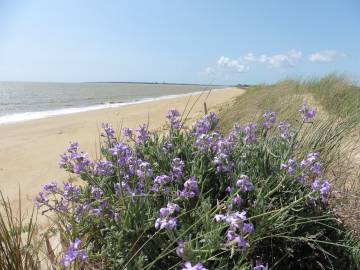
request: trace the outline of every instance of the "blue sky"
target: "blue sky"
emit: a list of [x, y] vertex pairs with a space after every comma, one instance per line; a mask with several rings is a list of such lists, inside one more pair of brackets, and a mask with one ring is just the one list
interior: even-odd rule
[[289, 77], [299, 77], [318, 76], [331, 72], [345, 73], [360, 80], [360, 1], [356, 0], [321, 0], [283, 1], [279, 0], [219, 1], [202, 0], [140, 1], [65, 1], [32, 1], [0, 0], [0, 81], [55, 81], [59, 82], [104, 81], [143, 81], [229, 84], [240, 83], [268, 83]]

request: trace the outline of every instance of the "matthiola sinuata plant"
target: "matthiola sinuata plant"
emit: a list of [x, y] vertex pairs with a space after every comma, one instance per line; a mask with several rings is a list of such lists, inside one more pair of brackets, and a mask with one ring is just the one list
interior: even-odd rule
[[[214, 113], [204, 116], [192, 128], [186, 129], [181, 121], [180, 113], [172, 108], [167, 115], [169, 122], [169, 132], [163, 136], [149, 133], [147, 125], [141, 125], [138, 130], [124, 129], [124, 140], [119, 140], [110, 124], [103, 124], [104, 141], [101, 149], [102, 159], [90, 160], [88, 155], [80, 150], [78, 143], [71, 143], [66, 153], [61, 156], [60, 167], [81, 177], [86, 183], [80, 187], [66, 182], [61, 189], [56, 183], [48, 183], [35, 201], [43, 213], [54, 212], [68, 237], [69, 246], [61, 261], [66, 268], [72, 265], [84, 268], [107, 269], [263, 269], [276, 265], [277, 269], [307, 269], [316, 262], [325, 265], [332, 264], [332, 258], [327, 254], [337, 249], [332, 249], [338, 226], [328, 207], [331, 185], [321, 164], [321, 154], [316, 149], [305, 157], [295, 153], [294, 146], [301, 147], [296, 140], [297, 129], [285, 121], [277, 122], [275, 112], [265, 112], [263, 123], [251, 123], [243, 127], [237, 123], [228, 135], [222, 134], [217, 126], [219, 119]], [[315, 111], [306, 104], [300, 110], [303, 115], [302, 125], [315, 116]]]

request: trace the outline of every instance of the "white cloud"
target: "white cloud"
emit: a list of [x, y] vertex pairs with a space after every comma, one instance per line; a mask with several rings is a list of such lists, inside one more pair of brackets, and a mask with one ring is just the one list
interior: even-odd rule
[[302, 56], [302, 52], [294, 49], [290, 51], [285, 53], [280, 54], [268, 55], [264, 54], [258, 55], [258, 56], [252, 53], [249, 53], [245, 55], [242, 59], [246, 62], [256, 62], [262, 64], [266, 64], [271, 67], [278, 68], [294, 67], [299, 60], [300, 60]]
[[233, 71], [240, 73], [243, 73], [249, 71], [249, 66], [245, 64], [240, 62], [240, 60], [232, 59], [229, 58], [224, 56], [222, 56], [218, 59], [217, 64], [218, 66], [224, 68], [228, 70]]
[[312, 62], [332, 62], [341, 57], [343, 57], [346, 55], [343, 53], [338, 52], [335, 50], [324, 50], [322, 51], [316, 52], [312, 54], [309, 56], [309, 60]]

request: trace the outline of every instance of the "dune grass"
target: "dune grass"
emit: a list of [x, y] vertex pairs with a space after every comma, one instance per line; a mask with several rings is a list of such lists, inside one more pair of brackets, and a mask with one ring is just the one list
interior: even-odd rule
[[37, 233], [36, 215], [33, 211], [29, 217], [24, 216], [21, 210], [21, 200], [19, 199], [18, 211], [14, 211], [14, 207], [11, 207], [10, 202], [4, 198], [2, 193], [0, 191], [0, 270], [7, 270], [11, 269], [18, 270], [33, 270], [40, 269], [39, 250], [41, 243], [35, 238]]

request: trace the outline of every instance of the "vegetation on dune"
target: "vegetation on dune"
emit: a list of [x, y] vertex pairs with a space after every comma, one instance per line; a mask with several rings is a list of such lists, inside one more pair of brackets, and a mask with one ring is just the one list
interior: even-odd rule
[[86, 154], [80, 151], [78, 143], [72, 143], [61, 159], [61, 167], [80, 176], [87, 184], [81, 188], [65, 182], [63, 189], [55, 183], [45, 185], [37, 200], [38, 205], [44, 212], [51, 211], [57, 215], [62, 234], [70, 246], [59, 261], [66, 267], [105, 269], [287, 269], [337, 269], [341, 267], [355, 268], [353, 247], [345, 230], [328, 205], [331, 188], [330, 181], [325, 177], [320, 154], [317, 150], [300, 157], [297, 153], [303, 147], [298, 137], [304, 127], [311, 126], [316, 111], [305, 104], [299, 109], [302, 116], [299, 125], [291, 126], [285, 121], [278, 122], [274, 111], [265, 112], [263, 121], [243, 126], [236, 124], [228, 135], [221, 134], [218, 129], [218, 117], [211, 112], [189, 129], [184, 128], [178, 111], [170, 110], [167, 116], [169, 120], [169, 132], [163, 136], [149, 133], [146, 125], [140, 126], [136, 136], [132, 130], [125, 128], [123, 140], [119, 140], [110, 125], [104, 124], [104, 142], [101, 149], [103, 159], [91, 161]]
[[360, 235], [360, 214], [358, 210], [360, 206], [360, 148], [360, 87], [348, 78], [337, 74], [331, 74], [320, 79], [300, 80], [285, 80], [272, 85], [259, 85], [250, 88], [230, 106], [223, 109], [220, 114], [221, 124], [224, 131], [230, 130], [232, 123], [236, 121], [248, 122], [257, 121], [262, 117], [260, 112], [273, 108], [277, 111], [279, 116], [287, 119], [292, 124], [297, 124], [297, 107], [305, 100], [309, 100], [318, 107], [317, 119], [310, 128], [306, 128], [299, 135], [302, 147], [295, 155], [300, 155], [304, 150], [311, 151], [315, 149], [320, 150], [325, 170], [325, 174], [333, 179], [334, 191], [331, 201], [332, 207], [355, 235]]
[[40, 245], [40, 241], [36, 238], [37, 232], [36, 218], [33, 211], [29, 218], [21, 214], [21, 202], [19, 198], [19, 211], [14, 212], [9, 201], [4, 198], [2, 193], [0, 191], [0, 270], [7, 270], [11, 269], [18, 270], [33, 270], [40, 269], [40, 262], [38, 254], [38, 249]]
[[[72, 143], [61, 157], [60, 167], [81, 177], [85, 184], [80, 186], [65, 182], [62, 187], [54, 182], [45, 185], [36, 200], [37, 207], [54, 222], [46, 234], [47, 264], [50, 269], [180, 269], [184, 270], [229, 269], [257, 270], [276, 269], [358, 269], [360, 265], [360, 242], [355, 235], [356, 226], [344, 226], [345, 210], [337, 207], [342, 204], [349, 209], [356, 203], [357, 190], [344, 178], [355, 179], [345, 161], [354, 162], [350, 153], [354, 152], [355, 143], [350, 140], [359, 126], [359, 88], [341, 76], [330, 75], [322, 79], [304, 81], [286, 80], [275, 85], [251, 87], [231, 105], [222, 110], [219, 118], [211, 112], [189, 129], [178, 111], [172, 108], [167, 115], [168, 125], [167, 134], [149, 133], [147, 125], [140, 126], [138, 130], [125, 129], [118, 137], [109, 123], [103, 125], [101, 156], [100, 160], [92, 160], [82, 151], [77, 143]], [[34, 240], [35, 226], [33, 220], [26, 226], [12, 214], [9, 204], [2, 200], [6, 215], [0, 214], [0, 260], [9, 256], [6, 269], [37, 269], [39, 262], [38, 240]], [[54, 250], [48, 237], [52, 233], [59, 238], [61, 250]], [[21, 262], [28, 266], [14, 267]], [[27, 242], [19, 242], [26, 235]]]

